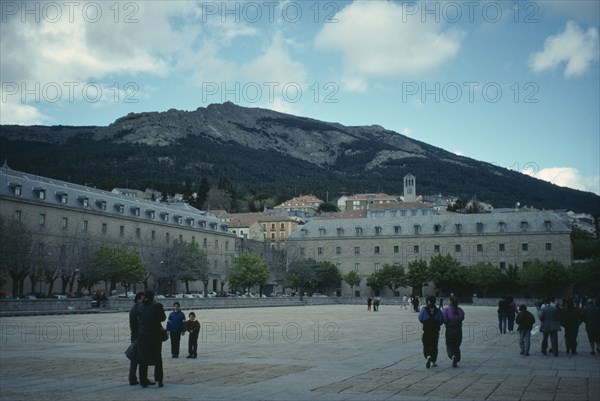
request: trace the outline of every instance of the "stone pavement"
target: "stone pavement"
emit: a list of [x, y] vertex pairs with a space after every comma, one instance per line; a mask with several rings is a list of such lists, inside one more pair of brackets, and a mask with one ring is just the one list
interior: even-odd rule
[[128, 384], [127, 376], [129, 361], [123, 356], [129, 340], [127, 313], [17, 317], [0, 317], [0, 400], [204, 400], [289, 400], [293, 401], [348, 400], [364, 401], [393, 400], [580, 400], [599, 401], [600, 394], [600, 356], [591, 355], [583, 325], [579, 333], [579, 355], [566, 355], [561, 332], [559, 358], [540, 354], [541, 334], [533, 335], [531, 357], [519, 355], [518, 335], [498, 335], [495, 307], [464, 306], [466, 316], [462, 349], [463, 361], [454, 369], [446, 356], [442, 331], [438, 367], [426, 369], [421, 347], [420, 328], [413, 311], [383, 304], [378, 312], [366, 312], [366, 305], [335, 305], [265, 308], [204, 310], [196, 312], [202, 325], [198, 359], [186, 359], [187, 337], [183, 337], [180, 359], [171, 359], [169, 342], [163, 343], [165, 387], [152, 386], [146, 389]]

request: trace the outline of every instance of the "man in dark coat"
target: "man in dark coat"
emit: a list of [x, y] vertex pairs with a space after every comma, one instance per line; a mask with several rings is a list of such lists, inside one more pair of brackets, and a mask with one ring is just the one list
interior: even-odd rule
[[163, 387], [163, 371], [161, 351], [162, 351], [162, 343], [161, 334], [162, 326], [161, 322], [166, 321], [166, 315], [162, 304], [154, 302], [154, 295], [153, 291], [147, 290], [144, 295], [144, 301], [137, 307], [137, 311], [139, 326], [138, 351], [140, 384], [146, 388], [150, 383], [147, 377], [149, 365], [155, 365], [154, 375], [155, 381], [159, 383], [159, 387]]
[[[129, 316], [129, 320], [131, 336], [131, 344], [137, 340], [139, 333], [139, 325], [137, 311], [138, 304], [142, 302], [144, 296], [144, 292], [138, 292], [134, 299], [134, 305], [130, 311]], [[135, 385], [139, 384], [136, 374], [137, 369], [138, 365], [138, 361], [137, 357], [132, 358], [130, 362], [129, 379], [130, 385]]]
[[548, 341], [548, 337], [550, 337], [551, 346], [551, 350], [556, 358], [558, 355], [558, 333], [561, 329], [558, 309], [551, 303], [549, 299], [546, 299], [539, 313], [539, 319], [541, 323], [540, 330], [543, 334], [542, 347], [541, 351], [545, 356], [547, 353]]

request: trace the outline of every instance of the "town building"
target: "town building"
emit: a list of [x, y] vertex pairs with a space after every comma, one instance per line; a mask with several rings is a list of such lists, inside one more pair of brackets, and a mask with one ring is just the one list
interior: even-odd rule
[[281, 212], [288, 212], [286, 213], [295, 212], [300, 213], [308, 215], [314, 215], [318, 212], [319, 206], [324, 202], [313, 195], [303, 195], [284, 202], [281, 204], [274, 207], [274, 210]]
[[183, 202], [165, 203], [147, 200], [12, 170], [5, 164], [0, 170], [0, 212], [5, 219], [14, 219], [22, 222], [32, 235], [36, 254], [63, 269], [78, 270], [79, 264], [98, 246], [103, 244], [126, 247], [137, 251], [149, 268], [154, 268], [162, 262], [164, 251], [175, 241], [196, 242], [207, 255], [212, 276], [212, 290], [217, 291], [219, 279], [223, 278], [238, 250], [237, 239], [227, 225], [208, 213], [198, 210]]

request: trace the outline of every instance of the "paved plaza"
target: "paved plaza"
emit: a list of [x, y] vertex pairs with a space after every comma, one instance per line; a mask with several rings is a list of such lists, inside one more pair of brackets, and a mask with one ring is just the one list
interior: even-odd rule
[[187, 359], [187, 336], [182, 339], [180, 359], [171, 359], [169, 342], [163, 343], [165, 388], [130, 386], [127, 379], [129, 363], [124, 354], [129, 341], [128, 317], [126, 313], [106, 313], [82, 315], [58, 315], [0, 318], [0, 400], [189, 400], [333, 400], [541, 400], [583, 400], [596, 401], [600, 399], [600, 355], [591, 355], [583, 324], [579, 333], [579, 355], [572, 356], [564, 353], [563, 335], [561, 331], [559, 358], [540, 354], [541, 334], [533, 335], [531, 357], [520, 356], [517, 334], [498, 335], [495, 307], [464, 306], [466, 316], [462, 349], [463, 361], [454, 369], [447, 357], [442, 331], [438, 367], [426, 369], [421, 344], [421, 327], [413, 311], [383, 304], [378, 312], [366, 312], [366, 306], [349, 305], [297, 306], [292, 307], [200, 310], [195, 311], [202, 325], [198, 359]]

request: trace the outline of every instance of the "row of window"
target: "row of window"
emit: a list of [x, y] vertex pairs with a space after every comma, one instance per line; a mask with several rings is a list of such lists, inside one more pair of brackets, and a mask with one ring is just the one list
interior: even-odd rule
[[[441, 224], [435, 224], [433, 227], [433, 233], [442, 233], [446, 231], [446, 227]], [[497, 232], [505, 232], [507, 226], [506, 222], [501, 221], [496, 224]], [[418, 224], [412, 225], [412, 233], [417, 235], [422, 233], [422, 226]], [[476, 225], [476, 232], [481, 233], [485, 231], [485, 224], [479, 221]], [[379, 226], [375, 226], [372, 232], [376, 235], [383, 235], [384, 233], [383, 227]], [[527, 231], [529, 228], [529, 222], [525, 221], [521, 221], [519, 225], [521, 231]], [[463, 232], [463, 225], [457, 222], [454, 226], [454, 232], [459, 234]], [[402, 227], [403, 226], [397, 225], [393, 227], [393, 234], [403, 234]], [[362, 227], [354, 227], [354, 234], [357, 236], [362, 236], [364, 231]], [[343, 236], [345, 233], [345, 229], [339, 226], [336, 230], [337, 236]], [[552, 222], [548, 220], [544, 222], [544, 227], [548, 232], [552, 227]], [[320, 237], [326, 236], [327, 232], [327, 228], [318, 228]], [[301, 236], [305, 238], [308, 234], [308, 229], [302, 227], [301, 232]]]
[[[46, 214], [41, 213], [38, 218], [38, 224], [41, 226], [46, 226]], [[69, 228], [69, 219], [66, 217], [62, 217], [61, 222], [61, 228], [65, 230]], [[89, 226], [88, 220], [81, 220], [81, 232], [88, 232]], [[101, 233], [105, 236], [108, 232], [108, 223], [102, 223], [101, 228]], [[119, 237], [125, 237], [125, 225], [119, 225]], [[21, 222], [22, 216], [22, 211], [16, 209], [15, 214], [15, 219]], [[137, 227], [135, 230], [135, 238], [141, 238], [141, 228]], [[171, 239], [171, 235], [168, 232], [164, 234], [166, 243], [170, 243]], [[150, 240], [156, 240], [156, 230], [151, 230]], [[204, 237], [203, 244], [204, 248], [208, 246], [208, 239]], [[229, 250], [229, 241], [225, 241], [225, 250]], [[218, 249], [218, 239], [215, 239], [214, 247]], [[179, 236], [179, 241], [184, 241], [182, 233]], [[192, 243], [196, 242], [195, 236], [192, 236]]]
[[[285, 223], [280, 223], [279, 230], [280, 231], [284, 231], [285, 229]], [[271, 223], [270, 226], [271, 227], [270, 230], [272, 231], [276, 230], [276, 223]], [[264, 230], [267, 230], [267, 225], [266, 223], [262, 223], [262, 226]]]
[[[180, 225], [186, 222], [189, 227], [194, 227], [196, 223], [199, 228], [209, 228], [213, 230], [218, 230], [218, 222], [208, 222], [204, 220], [197, 220], [192, 217], [184, 217], [180, 215], [173, 215], [173, 221]], [[158, 212], [152, 209], [146, 209], [146, 214], [149, 218], [155, 220], [158, 213], [161, 221], [170, 222], [170, 214], [164, 211]], [[57, 191], [55, 194], [58, 202], [64, 204], [68, 204], [68, 194], [63, 191]], [[39, 200], [46, 200], [46, 189], [36, 186], [33, 190]], [[98, 198], [95, 202], [96, 207], [100, 210], [107, 211], [107, 201]], [[132, 216], [141, 217], [141, 207], [136, 205], [128, 207]], [[88, 197], [82, 195], [77, 197], [80, 205], [86, 208], [90, 206], [90, 201]], [[125, 214], [126, 206], [121, 203], [116, 202], [112, 205], [118, 213]], [[21, 185], [12, 183], [11, 187], [15, 196], [20, 196], [22, 192]], [[221, 227], [223, 231], [227, 231], [227, 226], [222, 224]]]
[[[373, 254], [382, 254], [382, 247], [376, 244], [373, 248]], [[421, 248], [420, 245], [412, 245], [413, 253], [417, 254], [421, 252]], [[521, 243], [521, 251], [525, 252], [529, 251], [529, 243]], [[462, 252], [462, 244], [454, 244], [454, 252], [458, 253]], [[500, 243], [497, 248], [499, 252], [506, 252], [506, 244]], [[544, 245], [545, 251], [552, 251], [552, 243], [547, 241]], [[484, 244], [476, 244], [476, 252], [484, 252]], [[325, 255], [325, 247], [317, 247], [317, 255]], [[400, 254], [400, 245], [393, 245], [393, 254]], [[335, 246], [335, 255], [342, 255], [342, 246]], [[434, 253], [441, 253], [441, 246], [437, 243], [433, 248]], [[354, 254], [361, 254], [361, 246], [354, 246]], [[301, 246], [300, 251], [301, 256], [305, 254], [305, 248]]]
[[[357, 261], [354, 265], [354, 271], [358, 273], [361, 271], [361, 263]], [[373, 271], [376, 272], [382, 267], [380, 262], [377, 262], [373, 263]], [[499, 269], [504, 270], [507, 268], [507, 263], [502, 261], [498, 263], [498, 265]], [[343, 271], [342, 269], [342, 265], [340, 262], [336, 262], [336, 267], [339, 271]], [[523, 267], [527, 266], [530, 262], [528, 261], [524, 261], [523, 263]], [[397, 262], [396, 265], [398, 265]]]

